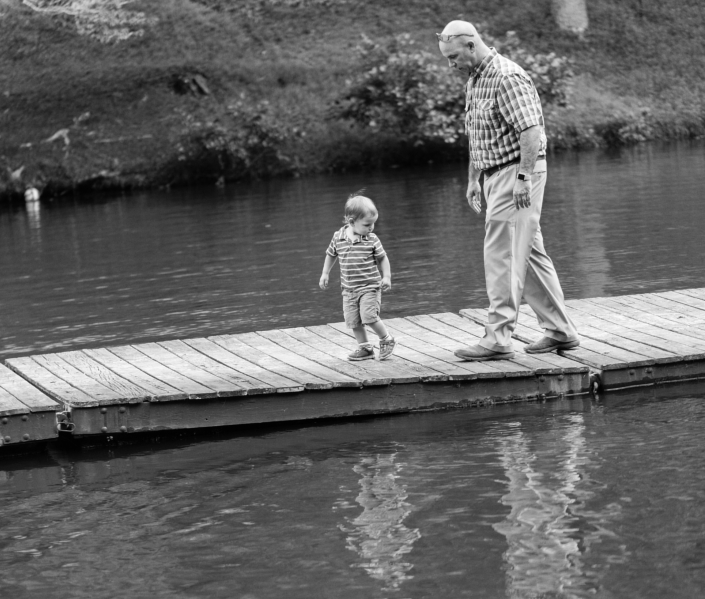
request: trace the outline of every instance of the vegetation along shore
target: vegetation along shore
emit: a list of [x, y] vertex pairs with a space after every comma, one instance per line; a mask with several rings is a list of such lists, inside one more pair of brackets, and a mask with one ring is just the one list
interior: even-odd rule
[[243, 178], [282, 176], [466, 159], [467, 148], [462, 129], [463, 81], [451, 72], [438, 52], [434, 33], [460, 14], [473, 21], [497, 49], [523, 65], [534, 77], [543, 99], [551, 150], [628, 144], [657, 139], [693, 138], [705, 135], [705, 10], [701, 0], [586, 0], [589, 25], [584, 32], [562, 31], [556, 25], [554, 0], [459, 1], [377, 0], [108, 0], [99, 4], [79, 0], [0, 0], [0, 198], [20, 197], [27, 187], [37, 187], [45, 197], [81, 190], [169, 186], [196, 183], [226, 184]]

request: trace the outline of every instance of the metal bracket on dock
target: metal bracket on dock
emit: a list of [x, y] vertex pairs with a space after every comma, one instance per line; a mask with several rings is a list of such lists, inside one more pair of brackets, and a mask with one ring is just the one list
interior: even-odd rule
[[69, 410], [64, 412], [56, 412], [57, 431], [61, 433], [62, 432], [73, 433], [75, 428], [75, 424], [71, 420], [71, 414]]
[[590, 371], [590, 392], [593, 394], [597, 394], [601, 390], [602, 386], [602, 381], [599, 372]]

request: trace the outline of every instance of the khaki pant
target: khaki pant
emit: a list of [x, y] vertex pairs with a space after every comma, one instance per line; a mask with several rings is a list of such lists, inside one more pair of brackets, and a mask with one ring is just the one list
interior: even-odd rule
[[516, 326], [522, 295], [537, 315], [539, 324], [545, 331], [546, 336], [559, 341], [570, 341], [578, 339], [577, 330], [565, 310], [563, 293], [553, 263], [545, 251], [539, 223], [546, 180], [546, 163], [542, 160], [537, 162], [532, 179], [531, 207], [519, 209], [514, 206], [513, 189], [519, 165], [515, 164], [498, 171], [484, 181], [484, 192], [487, 203], [484, 249], [484, 262], [487, 292], [489, 300], [488, 321], [480, 345], [494, 351], [512, 351], [511, 335]]

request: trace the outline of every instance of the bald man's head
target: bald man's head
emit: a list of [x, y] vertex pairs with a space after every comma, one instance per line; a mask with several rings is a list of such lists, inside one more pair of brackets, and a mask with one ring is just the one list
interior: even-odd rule
[[478, 32], [472, 24], [466, 21], [459, 20], [455, 20], [448, 23], [443, 30], [442, 35], [448, 35], [453, 36], [460, 35], [464, 35], [472, 37], [479, 38]]
[[485, 57], [489, 52], [489, 48], [485, 45], [474, 26], [467, 21], [453, 20], [446, 25], [442, 33], [438, 35], [440, 51], [448, 61], [450, 67], [468, 75]]

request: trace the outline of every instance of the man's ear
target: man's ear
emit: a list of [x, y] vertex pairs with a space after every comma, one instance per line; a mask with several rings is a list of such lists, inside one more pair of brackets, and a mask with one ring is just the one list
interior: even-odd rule
[[468, 43], [467, 41], [467, 46], [470, 52], [473, 52], [475, 49], [475, 43], [471, 41], [469, 41]]

